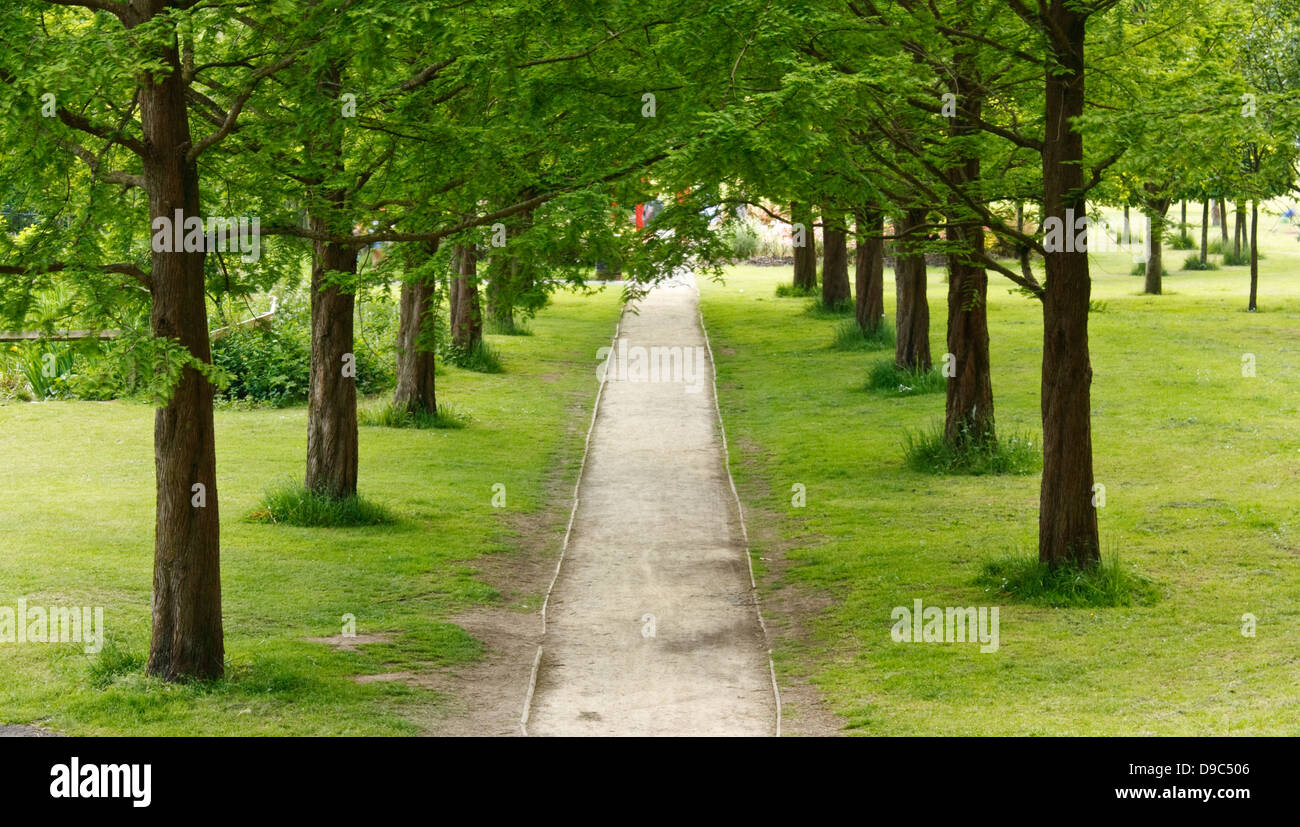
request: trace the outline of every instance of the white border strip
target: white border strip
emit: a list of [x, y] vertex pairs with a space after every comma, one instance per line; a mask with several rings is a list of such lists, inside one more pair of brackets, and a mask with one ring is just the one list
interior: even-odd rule
[[693, 286], [697, 297], [697, 307], [700, 331], [703, 335], [712, 368], [715, 411], [724, 454], [723, 459], [729, 482], [736, 504], [742, 537], [745, 547], [745, 556], [749, 569], [751, 588], [757, 619], [768, 649], [769, 668], [776, 709], [775, 736], [780, 737], [781, 733], [782, 713], [780, 693], [775, 673], [769, 634], [761, 610], [759, 594], [757, 590], [742, 503], [735, 485], [730, 469], [729, 449], [717, 394], [717, 369], [700, 302], [702, 295], [697, 284]]
[[[592, 435], [607, 378], [607, 371], [602, 373], [584, 445], [583, 455], [574, 488], [573, 505], [554, 574], [546, 592], [540, 614], [543, 639], [546, 632], [546, 617], [550, 598], [560, 573], [569, 542], [579, 504], [579, 492], [584, 473]], [[523, 736], [528, 737], [527, 726], [531, 710], [531, 706], [543, 654], [543, 646], [539, 643], [531, 673], [520, 721], [520, 729]], [[624, 304], [615, 328], [611, 344], [615, 348], [621, 331], [621, 325], [628, 306]]]

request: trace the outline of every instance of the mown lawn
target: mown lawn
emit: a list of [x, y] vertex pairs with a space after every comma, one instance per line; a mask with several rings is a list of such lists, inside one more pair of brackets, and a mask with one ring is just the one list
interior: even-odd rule
[[[843, 352], [829, 348], [836, 321], [806, 314], [807, 300], [774, 298], [775, 285], [790, 278], [789, 268], [731, 267], [724, 284], [702, 284], [704, 316], [717, 358], [721, 407], [769, 605], [821, 606], [803, 633], [783, 633], [774, 657], [785, 680], [807, 675], [855, 733], [896, 734], [1300, 734], [1300, 332], [1300, 248], [1293, 231], [1266, 237], [1261, 265], [1259, 314], [1245, 313], [1249, 268], [1180, 273], [1185, 252], [1166, 250], [1166, 296], [1146, 296], [1124, 253], [1093, 256], [1094, 297], [1106, 305], [1091, 316], [1095, 473], [1107, 492], [1100, 519], [1104, 551], [1157, 581], [1163, 598], [1152, 606], [1072, 609], [1010, 605], [972, 583], [984, 560], [1013, 552], [1035, 554], [1039, 476], [942, 477], [904, 468], [903, 430], [924, 428], [943, 418], [943, 394], [902, 397], [863, 390], [868, 368], [893, 352]], [[989, 307], [996, 414], [1001, 431], [1039, 434], [1040, 307], [992, 274]], [[890, 610], [918, 598], [928, 606], [1000, 606], [1000, 650], [982, 655], [977, 644], [894, 643]], [[946, 288], [941, 268], [931, 268], [929, 297], [935, 362], [944, 354]], [[1242, 636], [1244, 613], [1257, 616], [1256, 637]], [[1255, 355], [1256, 377], [1242, 377], [1243, 354]], [[806, 507], [791, 505], [795, 484], [806, 485]], [[886, 270], [887, 315], [892, 322], [892, 271]], [[776, 600], [783, 589], [797, 589], [798, 601]]]
[[[305, 461], [306, 409], [219, 410], [216, 419], [227, 679], [211, 685], [167, 686], [143, 676], [149, 638], [154, 496], [151, 407], [132, 403], [55, 402], [0, 405], [0, 605], [103, 606], [109, 642], [98, 656], [85, 654], [80, 644], [0, 644], [0, 723], [34, 723], [65, 734], [198, 735], [239, 734], [389, 735], [427, 732], [445, 698], [394, 682], [356, 683], [357, 674], [430, 670], [479, 658], [482, 644], [446, 619], [458, 611], [502, 600], [475, 572], [484, 555], [521, 553], [509, 516], [535, 511], [547, 502], [547, 477], [559, 466], [570, 491], [595, 390], [595, 351], [607, 342], [619, 310], [617, 287], [591, 298], [562, 294], [530, 324], [534, 336], [488, 338], [502, 352], [506, 373], [488, 376], [449, 368], [439, 379], [439, 399], [473, 418], [463, 430], [361, 429], [360, 494], [398, 512], [397, 524], [371, 528], [315, 529], [259, 524], [246, 519], [270, 484], [286, 478], [301, 479]], [[344, 614], [355, 614], [358, 635], [385, 634], [390, 639], [348, 652], [302, 638], [339, 635]], [[506, 485], [506, 508], [492, 508], [493, 484]], [[536, 612], [538, 599], [525, 596], [514, 609]]]

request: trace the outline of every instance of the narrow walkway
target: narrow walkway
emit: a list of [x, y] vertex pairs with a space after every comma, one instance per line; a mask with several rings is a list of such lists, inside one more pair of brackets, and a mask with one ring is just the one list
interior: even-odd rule
[[[529, 735], [773, 735], [777, 728], [777, 706], [767, 650], [755, 602], [743, 530], [726, 465], [714, 398], [713, 369], [700, 326], [694, 282], [660, 286], [624, 315], [619, 334], [628, 351], [626, 375], [611, 367], [594, 421], [567, 546], [545, 615], [545, 631], [532, 700], [525, 710]], [[652, 382], [636, 373], [637, 348], [645, 348], [647, 361], [652, 347], [681, 348], [680, 368]]]

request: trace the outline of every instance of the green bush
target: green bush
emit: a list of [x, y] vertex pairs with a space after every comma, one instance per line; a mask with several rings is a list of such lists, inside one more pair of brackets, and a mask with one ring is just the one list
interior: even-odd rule
[[724, 237], [730, 247], [733, 258], [743, 260], [751, 259], [758, 254], [760, 247], [760, 241], [758, 232], [751, 224], [745, 221], [735, 221], [728, 224], [724, 230]]
[[1250, 262], [1250, 255], [1248, 249], [1243, 249], [1242, 254], [1234, 254], [1230, 248], [1223, 256], [1223, 266], [1249, 266]]
[[[306, 399], [309, 390], [310, 368], [310, 353], [307, 341], [297, 338], [279, 327], [245, 327], [232, 329], [213, 341], [213, 362], [231, 376], [231, 383], [218, 397], [230, 400], [244, 400], [276, 406], [292, 404]], [[362, 366], [358, 365], [358, 378], [363, 374]]]
[[1189, 250], [1196, 249], [1197, 243], [1185, 230], [1177, 235], [1172, 237], [1169, 242], [1172, 249], [1179, 250]]
[[1201, 271], [1216, 270], [1220, 268], [1211, 260], [1207, 258], [1205, 262], [1201, 261], [1199, 254], [1194, 254], [1186, 257], [1182, 269], [1185, 271]]

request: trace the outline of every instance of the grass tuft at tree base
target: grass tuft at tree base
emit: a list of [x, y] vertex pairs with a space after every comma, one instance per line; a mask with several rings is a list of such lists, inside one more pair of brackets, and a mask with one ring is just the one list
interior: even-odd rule
[[831, 346], [833, 350], [846, 351], [872, 351], [886, 349], [892, 349], [895, 345], [895, 332], [893, 326], [882, 321], [874, 331], [867, 332], [860, 327], [855, 319], [846, 319], [835, 327]]
[[1024, 475], [1038, 472], [1043, 467], [1040, 442], [1021, 434], [1004, 435], [1000, 439], [979, 441], [968, 439], [956, 446], [945, 439], [943, 424], [937, 424], [924, 431], [903, 430], [903, 448], [906, 465], [913, 470], [926, 473], [952, 475], [960, 474], [973, 476], [1004, 474]]
[[485, 323], [485, 332], [496, 335], [515, 336], [532, 336], [533, 332], [527, 323], [513, 318], [498, 319], [494, 318], [488, 318]]
[[894, 395], [904, 396], [940, 392], [944, 391], [946, 381], [938, 367], [932, 367], [928, 370], [910, 370], [898, 367], [893, 359], [877, 363], [869, 372], [866, 386], [867, 390], [888, 392]]
[[1157, 583], [1133, 570], [1124, 568], [1117, 552], [1103, 557], [1097, 566], [1086, 570], [1069, 564], [1052, 568], [1034, 557], [1012, 554], [986, 561], [975, 583], [998, 597], [1008, 601], [1055, 608], [1088, 607], [1149, 606], [1159, 601], [1161, 595]]
[[435, 413], [413, 412], [390, 402], [381, 406], [358, 409], [358, 424], [362, 426], [397, 428], [434, 429], [461, 429], [467, 426], [472, 417], [445, 403], [438, 405]]
[[1182, 269], [1185, 271], [1207, 271], [1219, 269], [1219, 265], [1207, 258], [1205, 262], [1201, 262], [1199, 254], [1194, 254], [1186, 257]]
[[807, 305], [805, 312], [814, 319], [838, 319], [848, 315], [853, 315], [855, 311], [855, 306], [851, 300], [845, 299], [830, 305], [825, 304], [819, 294]]
[[464, 369], [480, 373], [497, 374], [504, 372], [499, 352], [484, 340], [480, 340], [468, 349], [449, 348], [444, 359], [451, 364]]
[[790, 283], [778, 283], [775, 289], [775, 296], [779, 298], [803, 298], [812, 296], [816, 294], [818, 288], [816, 286], [808, 287], [798, 287]]
[[248, 516], [254, 522], [284, 524], [305, 527], [349, 527], [378, 525], [396, 522], [396, 518], [387, 508], [364, 499], [358, 495], [337, 499], [320, 494], [296, 483], [284, 482], [268, 490], [260, 506]]

